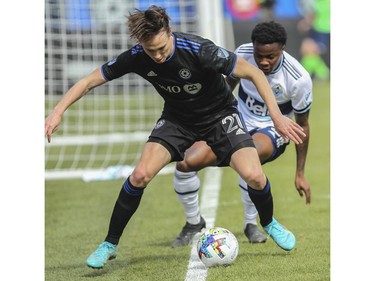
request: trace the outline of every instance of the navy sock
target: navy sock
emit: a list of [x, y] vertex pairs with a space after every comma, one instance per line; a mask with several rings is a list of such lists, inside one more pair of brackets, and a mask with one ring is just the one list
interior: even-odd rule
[[260, 220], [260, 225], [264, 226], [268, 225], [272, 220], [273, 214], [273, 198], [271, 192], [271, 187], [268, 178], [265, 186], [263, 190], [256, 190], [252, 188], [248, 185], [248, 191], [250, 198], [254, 204], [258, 212]]
[[138, 188], [133, 186], [128, 177], [121, 189], [113, 210], [110, 222], [108, 233], [105, 239], [105, 241], [109, 242], [116, 245], [118, 244], [121, 236], [126, 226], [130, 219], [137, 209], [140, 203], [143, 194], [144, 188]]

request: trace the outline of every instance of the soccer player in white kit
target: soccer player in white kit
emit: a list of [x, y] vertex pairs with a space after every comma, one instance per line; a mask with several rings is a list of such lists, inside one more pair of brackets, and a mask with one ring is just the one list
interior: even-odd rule
[[[252, 33], [252, 43], [244, 44], [237, 48], [235, 53], [260, 69], [264, 72], [273, 91], [277, 102], [282, 113], [290, 118], [295, 118], [296, 123], [301, 126], [306, 134], [302, 144], [295, 145], [297, 157], [296, 164], [295, 187], [300, 196], [306, 198], [306, 204], [310, 204], [311, 196], [310, 186], [305, 177], [304, 172], [309, 140], [309, 125], [308, 118], [313, 99], [312, 90], [312, 80], [308, 73], [298, 61], [284, 50], [286, 44], [287, 36], [284, 27], [274, 21], [257, 24]], [[198, 196], [200, 183], [197, 171], [205, 167], [216, 165], [216, 157], [206, 143], [202, 141], [196, 143], [186, 151], [184, 160], [177, 163], [174, 178], [174, 184], [177, 197], [183, 205], [187, 222], [171, 247], [178, 247], [190, 244], [195, 234], [205, 227], [205, 219], [200, 215]], [[275, 129], [266, 105], [259, 94], [254, 84], [248, 80], [237, 80], [227, 77], [227, 81], [233, 90], [239, 82], [238, 99], [238, 108], [253, 139], [262, 164], [275, 160], [284, 152], [290, 141], [280, 136]], [[239, 176], [239, 183], [244, 209], [244, 232], [250, 243], [261, 243], [266, 241], [267, 237], [258, 229], [256, 220], [258, 213], [254, 204], [249, 197], [246, 183]]]

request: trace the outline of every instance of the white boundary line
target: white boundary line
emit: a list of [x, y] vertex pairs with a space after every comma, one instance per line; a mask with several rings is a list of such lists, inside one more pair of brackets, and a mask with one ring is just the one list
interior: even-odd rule
[[120, 143], [137, 142], [146, 140], [150, 133], [148, 132], [133, 132], [131, 133], [117, 133], [101, 135], [96, 135], [62, 136], [58, 136], [54, 137], [51, 143], [48, 143], [45, 139], [45, 145], [50, 147], [53, 146], [66, 146], [89, 145], [97, 144]]
[[[201, 215], [205, 218], [206, 222], [206, 229], [210, 228], [214, 226], [216, 217], [216, 212], [218, 204], [221, 185], [222, 168], [214, 167], [209, 167], [205, 169], [204, 183], [201, 196], [201, 200], [200, 207]], [[191, 256], [189, 262], [188, 269], [186, 274], [185, 281], [205, 281], [207, 276], [207, 269], [204, 265], [200, 260], [197, 253], [196, 245], [199, 235], [196, 235], [193, 240], [193, 244], [191, 251]]]
[[[63, 170], [49, 171], [45, 171], [45, 180], [54, 180], [71, 179], [80, 178], [87, 182], [89, 181], [117, 179], [122, 178], [126, 179], [130, 174], [134, 168], [130, 166], [123, 166], [124, 172], [118, 174], [117, 176], [110, 178], [106, 172], [109, 167], [104, 169], [89, 169], [81, 170], [83, 169], [71, 170]], [[168, 165], [162, 169], [157, 175], [163, 175], [170, 174], [174, 172], [175, 166], [173, 165]], [[85, 179], [90, 178], [91, 179]]]

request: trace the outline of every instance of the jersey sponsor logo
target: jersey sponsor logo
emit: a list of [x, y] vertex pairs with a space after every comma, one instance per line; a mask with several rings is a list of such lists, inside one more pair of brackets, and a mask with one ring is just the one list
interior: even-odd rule
[[193, 84], [188, 84], [183, 86], [184, 91], [188, 93], [189, 94], [196, 94], [201, 90], [202, 86], [200, 83], [197, 83]]
[[[201, 90], [202, 86], [200, 83], [197, 83], [193, 84], [187, 84], [183, 86], [183, 89], [186, 93], [191, 94], [196, 94]], [[170, 85], [166, 86], [159, 84], [158, 85], [159, 87], [165, 91], [170, 93], [177, 94], [182, 92], [182, 90], [180, 86], [174, 85]]]
[[156, 130], [162, 127], [165, 123], [165, 119], [162, 119], [158, 121], [154, 128]]
[[256, 115], [261, 116], [267, 116], [269, 115], [269, 111], [265, 103], [258, 101], [252, 97], [250, 96], [248, 96], [245, 102], [246, 106], [248, 107], [249, 111]]
[[272, 89], [274, 93], [275, 96], [279, 96], [283, 94], [285, 94], [285, 90], [282, 86], [281, 84], [277, 84], [273, 86]]
[[159, 84], [158, 85], [159, 87], [165, 91], [167, 91], [167, 92], [176, 94], [181, 92], [181, 88], [180, 87], [176, 85], [174, 86], [169, 86], [171, 85], [166, 86]]
[[184, 79], [189, 79], [191, 77], [191, 73], [190, 70], [189, 70], [185, 68], [181, 69], [179, 72], [179, 76]]
[[147, 76], [152, 77], [158, 76], [155, 72], [151, 70], [152, 71], [148, 72]]
[[222, 48], [219, 48], [217, 52], [217, 56], [225, 59], [228, 59], [229, 55], [228, 51]]

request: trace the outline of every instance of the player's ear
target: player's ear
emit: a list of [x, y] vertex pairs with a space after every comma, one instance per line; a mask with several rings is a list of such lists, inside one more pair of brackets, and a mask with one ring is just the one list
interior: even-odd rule
[[167, 32], [167, 33], [169, 37], [172, 33], [172, 29], [169, 25]]

